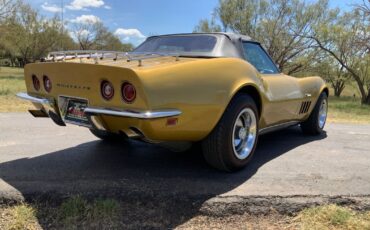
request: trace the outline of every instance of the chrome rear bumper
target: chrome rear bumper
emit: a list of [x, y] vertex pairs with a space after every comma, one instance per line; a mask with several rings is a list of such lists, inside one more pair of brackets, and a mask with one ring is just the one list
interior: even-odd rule
[[[105, 130], [103, 123], [99, 117], [101, 115], [105, 115], [123, 117], [129, 118], [146, 119], [152, 119], [169, 117], [181, 115], [181, 111], [173, 109], [169, 110], [169, 109], [150, 111], [128, 110], [120, 110], [101, 108], [87, 107], [84, 111], [88, 118], [90, 122], [92, 127], [88, 128], [93, 128], [101, 130]], [[59, 125], [65, 126], [65, 122], [63, 116], [60, 115], [60, 110], [56, 104], [54, 99], [41, 98], [30, 95], [26, 93], [18, 93], [17, 97], [31, 102], [37, 105], [38, 109], [44, 111], [53, 121]]]
[[85, 114], [102, 115], [109, 115], [114, 116], [125, 117], [143, 119], [151, 119], [169, 117], [180, 115], [182, 113], [178, 110], [170, 110], [150, 111], [142, 111], [122, 110], [114, 110], [110, 109], [98, 108], [89, 107], [84, 110]]
[[24, 100], [27, 100], [34, 103], [45, 104], [50, 104], [50, 100], [43, 98], [39, 98], [31, 96], [26, 93], [20, 92], [22, 93], [18, 93], [16, 96]]

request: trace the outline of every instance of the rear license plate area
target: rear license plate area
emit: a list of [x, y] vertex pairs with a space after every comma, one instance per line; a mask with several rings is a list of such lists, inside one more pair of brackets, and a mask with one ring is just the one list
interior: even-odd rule
[[91, 125], [84, 111], [87, 106], [88, 108], [88, 104], [87, 100], [81, 99], [71, 98], [67, 98], [66, 102], [64, 106], [64, 122], [87, 127], [91, 127]]

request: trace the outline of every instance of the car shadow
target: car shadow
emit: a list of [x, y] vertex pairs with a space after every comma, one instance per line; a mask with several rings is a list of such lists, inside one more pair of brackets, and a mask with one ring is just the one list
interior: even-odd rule
[[[184, 153], [174, 153], [160, 147], [144, 143], [132, 141], [125, 143], [107, 143], [103, 141], [93, 141], [79, 145], [75, 147], [45, 154], [31, 158], [25, 158], [7, 162], [0, 164], [0, 178], [17, 190], [31, 203], [37, 201], [48, 199], [48, 202], [54, 202], [58, 204], [68, 197], [79, 195], [87, 199], [106, 198], [116, 199], [127, 205], [122, 209], [121, 221], [126, 224], [126, 228], [139, 228], [144, 227], [153, 228], [173, 228], [180, 225], [198, 214], [202, 205], [206, 200], [230, 191], [244, 183], [258, 172], [259, 168], [268, 162], [297, 147], [308, 143], [326, 138], [326, 132], [319, 136], [304, 136], [298, 127], [293, 127], [288, 129], [261, 136], [254, 158], [246, 168], [235, 173], [226, 173], [215, 170], [206, 164], [199, 149], [195, 149]], [[45, 229], [49, 228], [45, 215], [38, 215], [39, 222]], [[44, 213], [48, 211], [40, 209], [38, 213]]]

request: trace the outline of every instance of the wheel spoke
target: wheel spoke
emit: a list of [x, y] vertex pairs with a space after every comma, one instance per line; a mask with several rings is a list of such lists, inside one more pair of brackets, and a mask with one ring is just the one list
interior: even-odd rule
[[318, 118], [319, 126], [321, 129], [324, 127], [326, 121], [327, 115], [327, 100], [323, 100], [321, 103], [320, 107], [319, 112]]
[[237, 127], [243, 127], [243, 123], [241, 119], [242, 118], [238, 118], [236, 124]]
[[233, 145], [234, 153], [237, 158], [242, 160], [248, 157], [252, 151], [256, 140], [257, 134], [257, 121], [256, 116], [253, 110], [248, 107], [240, 112], [234, 124], [233, 139]]

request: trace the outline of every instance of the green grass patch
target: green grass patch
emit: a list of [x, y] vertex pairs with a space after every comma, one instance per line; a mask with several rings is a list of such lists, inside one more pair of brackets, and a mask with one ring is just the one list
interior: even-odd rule
[[339, 98], [335, 97], [329, 97], [329, 105], [328, 118], [330, 122], [339, 122], [362, 123], [370, 123], [370, 105], [362, 105], [359, 99], [355, 99], [351, 97], [343, 97]]
[[61, 206], [58, 213], [59, 213], [59, 217], [64, 223], [68, 225], [76, 223], [83, 220], [85, 217], [88, 209], [88, 205], [87, 201], [78, 196], [70, 199], [64, 202]]
[[19, 92], [25, 92], [26, 88], [24, 80], [24, 69], [20, 68], [0, 67], [0, 112], [25, 112], [28, 108], [32, 108], [32, 104], [28, 102], [18, 99], [15, 95]]
[[117, 219], [119, 211], [119, 203], [112, 199], [99, 199], [95, 200], [91, 203], [79, 196], [71, 198], [61, 204], [60, 208], [57, 210], [58, 214], [58, 218], [63, 227], [70, 229], [75, 227], [73, 226], [90, 226], [91, 228], [98, 229], [105, 228], [108, 226], [113, 228], [118, 221]]
[[296, 220], [300, 225], [301, 229], [318, 229], [322, 230], [331, 229], [370, 229], [370, 212], [363, 213], [354, 211], [349, 208], [345, 207], [341, 207], [336, 205], [325, 205], [327, 206], [322, 206], [311, 208], [306, 209], [299, 213]]

